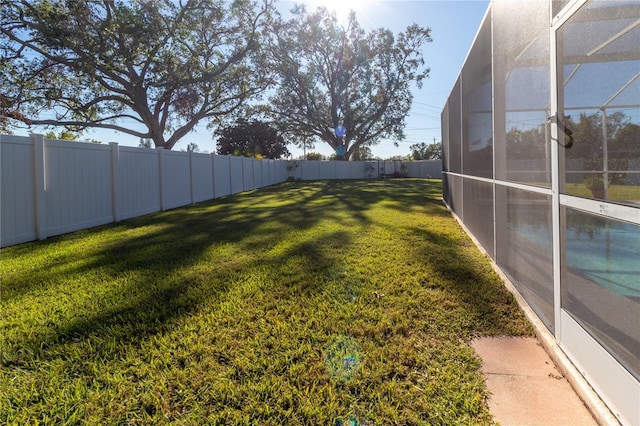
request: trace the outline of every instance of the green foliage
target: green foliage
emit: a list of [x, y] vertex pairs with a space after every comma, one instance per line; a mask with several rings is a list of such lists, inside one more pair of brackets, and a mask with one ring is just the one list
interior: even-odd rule
[[594, 190], [603, 190], [604, 188], [604, 180], [602, 176], [598, 175], [590, 175], [584, 179], [584, 183], [587, 188], [593, 191]]
[[354, 161], [362, 161], [369, 160], [373, 158], [373, 154], [371, 148], [368, 146], [361, 146], [355, 149], [354, 148], [351, 158]]
[[[288, 132], [306, 138], [317, 138], [327, 143], [335, 150], [337, 146], [344, 145], [347, 153], [337, 159], [348, 160], [360, 147], [377, 143], [380, 138], [394, 138], [400, 140], [404, 138], [404, 121], [413, 100], [411, 89], [414, 83], [419, 87], [430, 70], [424, 67], [422, 49], [424, 44], [431, 41], [430, 30], [413, 25], [397, 35], [382, 28], [367, 33], [359, 25], [353, 12], [344, 28], [325, 7], [308, 14], [304, 8], [298, 8], [296, 17], [277, 31], [278, 42], [273, 55], [279, 82], [276, 94], [271, 98], [267, 109], [277, 123], [282, 123]], [[338, 125], [346, 127], [346, 135], [341, 138], [334, 133]]]
[[[48, 139], [68, 141], [79, 141], [80, 135], [83, 132], [77, 132], [67, 129], [63, 129], [56, 134], [54, 131], [50, 131], [46, 132], [43, 136]], [[101, 144], [101, 141], [93, 139], [88, 139], [84, 138], [86, 139], [82, 139], [82, 142], [88, 142], [96, 144]]]
[[315, 152], [310, 152], [306, 154], [306, 160], [325, 160], [326, 158], [323, 154]]
[[226, 155], [230, 154], [238, 156], [279, 159], [290, 155], [283, 137], [277, 133], [279, 132], [267, 123], [259, 121], [249, 121], [241, 119], [234, 126], [217, 129], [215, 133], [218, 137], [217, 142], [217, 153], [221, 155]]
[[525, 131], [513, 127], [506, 133], [507, 143], [506, 147], [508, 158], [522, 160], [541, 159], [545, 159], [545, 145], [548, 140], [544, 132], [548, 131], [543, 128], [535, 127]]
[[[610, 141], [608, 147], [608, 164], [610, 172], [609, 176], [611, 184], [619, 184], [623, 185], [628, 184], [628, 174], [624, 173], [615, 173], [615, 171], [624, 171], [637, 170], [637, 165], [633, 166], [631, 162], [640, 162], [640, 150], [637, 148], [640, 140], [640, 125], [634, 124], [629, 122], [625, 122], [617, 129], [614, 136]], [[638, 182], [636, 179], [636, 186]]]
[[[593, 114], [581, 113], [576, 120], [569, 116], [564, 116], [564, 123], [572, 131], [574, 143], [572, 147], [563, 151], [567, 167], [572, 167], [574, 171], [604, 171], [604, 143], [603, 112], [599, 111]], [[634, 168], [631, 162], [640, 160], [637, 147], [637, 142], [640, 138], [640, 126], [630, 122], [630, 118], [625, 115], [623, 111], [616, 111], [606, 115], [606, 130], [609, 179], [610, 183], [616, 185], [626, 185], [628, 176], [626, 172]], [[549, 135], [545, 135], [547, 128], [540, 126], [524, 131], [513, 127], [507, 134], [507, 153], [509, 159], [527, 160], [536, 159], [543, 159], [550, 154], [547, 146]]]
[[421, 160], [442, 160], [442, 143], [427, 144], [424, 142], [418, 144], [414, 144], [410, 146], [411, 154], [411, 158], [416, 161]]
[[[245, 101], [263, 90], [268, 84], [261, 46], [269, 36], [272, 6], [269, 0], [259, 6], [250, 1], [197, 0], [186, 2], [168, 0], [115, 2], [27, 0], [3, 2], [0, 48], [3, 55], [0, 70], [6, 97], [24, 116], [8, 118], [37, 125], [91, 127], [113, 129], [142, 138], [150, 138], [156, 146], [170, 149], [201, 120], [218, 120], [238, 111]], [[41, 119], [40, 113], [55, 111], [55, 118]]]
[[140, 138], [138, 147], [142, 148], [146, 148], [149, 149], [153, 148], [153, 142], [148, 138]]
[[[565, 155], [568, 160], [579, 160], [584, 170], [600, 171], [604, 170], [603, 141], [603, 123], [602, 112], [592, 114], [580, 113], [578, 121], [567, 119], [567, 124], [572, 130], [575, 143], [571, 149], [566, 150]], [[637, 148], [637, 138], [640, 134], [640, 126], [630, 123], [628, 118], [623, 112], [619, 111], [614, 113], [607, 114], [606, 119], [607, 147], [610, 169], [625, 171], [629, 170], [628, 161], [633, 160], [640, 160]], [[624, 176], [615, 176], [613, 181], [622, 183]]]
[[591, 195], [595, 198], [600, 199], [604, 199], [605, 195], [605, 186], [604, 179], [601, 175], [597, 174], [593, 174], [588, 176], [584, 180], [584, 185], [591, 191]]
[[441, 182], [408, 179], [383, 181], [288, 183], [43, 241], [2, 249], [0, 315], [0, 424], [308, 424], [312, 425], [365, 424], [492, 424], [479, 362], [468, 342], [476, 336], [531, 334], [531, 328], [495, 272], [440, 202]]
[[70, 141], [75, 141], [77, 140], [77, 136], [74, 132], [67, 130], [62, 130], [57, 134], [53, 131], [49, 131], [44, 134], [44, 137], [48, 139], [52, 139]]

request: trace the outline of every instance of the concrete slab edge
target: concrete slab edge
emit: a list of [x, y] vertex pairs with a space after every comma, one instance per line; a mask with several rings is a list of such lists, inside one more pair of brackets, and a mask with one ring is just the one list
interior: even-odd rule
[[593, 389], [560, 347], [555, 338], [533, 311], [526, 301], [520, 294], [511, 282], [491, 259], [493, 268], [501, 278], [506, 287], [514, 296], [519, 305], [532, 325], [534, 329], [535, 334], [542, 346], [556, 366], [565, 377], [578, 396], [589, 410], [598, 424], [602, 426], [617, 425], [622, 425], [608, 407]]
[[538, 317], [527, 302], [508, 278], [456, 214], [445, 203], [445, 206], [478, 248], [489, 260], [493, 269], [499, 276], [507, 289], [514, 297], [527, 318], [533, 327], [538, 340], [556, 366], [565, 377], [571, 386], [593, 416], [596, 422], [602, 426], [621, 425], [618, 419], [581, 374], [558, 344], [555, 338]]

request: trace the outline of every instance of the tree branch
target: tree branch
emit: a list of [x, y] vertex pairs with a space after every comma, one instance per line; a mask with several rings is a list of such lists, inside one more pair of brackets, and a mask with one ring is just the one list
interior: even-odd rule
[[32, 120], [30, 124], [33, 125], [65, 126], [84, 128], [98, 128], [115, 130], [138, 137], [146, 138], [150, 136], [148, 132], [144, 133], [114, 124], [102, 123], [89, 123], [81, 121], [62, 121], [47, 119], [38, 119], [36, 120]]

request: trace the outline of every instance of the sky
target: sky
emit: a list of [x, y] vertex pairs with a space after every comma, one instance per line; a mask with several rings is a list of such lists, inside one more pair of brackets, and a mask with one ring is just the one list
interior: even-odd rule
[[[398, 33], [413, 23], [430, 28], [433, 41], [422, 46], [426, 65], [431, 70], [421, 89], [413, 88], [414, 99], [412, 108], [406, 119], [405, 138], [396, 148], [393, 140], [384, 140], [371, 148], [374, 157], [385, 158], [410, 155], [410, 145], [423, 142], [429, 143], [440, 142], [440, 113], [452, 88], [488, 7], [489, 0], [320, 0], [305, 0], [309, 9], [322, 5], [335, 11], [339, 19], [345, 19], [350, 9], [354, 10], [361, 25], [367, 30], [383, 27]], [[216, 147], [211, 130], [207, 130], [206, 123], [200, 123], [194, 132], [190, 133], [177, 143], [173, 150], [184, 150], [189, 143], [194, 141], [203, 152], [215, 152]], [[126, 146], [138, 146], [139, 138], [111, 130], [88, 130], [83, 136], [106, 143], [114, 141]], [[289, 18], [288, 12], [294, 5], [293, 1], [280, 0], [277, 4], [285, 18]], [[318, 142], [313, 151], [328, 155], [334, 153], [327, 143]], [[303, 154], [302, 150], [290, 144], [288, 148], [294, 158]], [[14, 132], [18, 134], [27, 134], [27, 130]], [[34, 127], [33, 132], [45, 132]]]

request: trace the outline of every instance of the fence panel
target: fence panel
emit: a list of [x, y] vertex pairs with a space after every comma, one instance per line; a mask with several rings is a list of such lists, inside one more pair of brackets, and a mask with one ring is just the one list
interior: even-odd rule
[[191, 204], [191, 185], [189, 153], [183, 152], [174, 152], [166, 151], [160, 151], [161, 167], [162, 196], [161, 197], [163, 210], [170, 209]]
[[305, 161], [301, 161], [299, 166], [300, 172], [300, 178], [303, 180], [318, 180], [320, 175], [319, 170], [320, 165], [321, 161], [315, 160], [309, 160]]
[[366, 173], [365, 166], [366, 162], [362, 161], [351, 161], [347, 163], [349, 163], [351, 179], [364, 179], [368, 177]]
[[231, 187], [231, 193], [233, 194], [241, 192], [244, 190], [244, 182], [243, 184], [244, 176], [243, 168], [244, 164], [242, 157], [234, 157], [230, 157]]
[[213, 165], [211, 155], [205, 154], [191, 153], [191, 182], [193, 194], [193, 203], [213, 199], [214, 197], [214, 186]]
[[[266, 181], [269, 186], [274, 185], [276, 182], [276, 160], [270, 159], [266, 161], [267, 168], [266, 166], [267, 174], [267, 179]], [[263, 172], [264, 174], [264, 169]]]
[[225, 156], [213, 155], [215, 194], [216, 198], [229, 195], [231, 194], [231, 182], [230, 161], [230, 157]]
[[2, 247], [34, 240], [37, 238], [36, 227], [34, 152], [34, 144], [30, 137], [10, 136], [0, 135], [1, 142], [0, 147], [0, 246]]
[[422, 160], [420, 161], [404, 162], [403, 165], [407, 168], [407, 177], [420, 178], [435, 178], [442, 179], [442, 162], [439, 160]]
[[262, 161], [257, 159], [253, 159], [253, 165], [252, 163], [253, 170], [253, 174], [254, 188], [260, 188], [264, 186], [263, 182], [262, 173]]
[[396, 170], [396, 166], [394, 161], [384, 161], [380, 162], [380, 174], [382, 175], [393, 176], [396, 172], [397, 171], [399, 172], [400, 170]]
[[433, 160], [429, 161], [423, 161], [424, 173], [420, 176], [415, 177], [425, 177], [438, 179], [442, 179], [442, 170], [443, 168], [441, 160]]
[[46, 142], [45, 157], [45, 195], [47, 236], [52, 236], [113, 222], [111, 152], [111, 147], [94, 144], [50, 140]]
[[302, 171], [303, 163], [306, 163], [306, 161], [293, 160], [288, 162], [286, 168], [287, 178], [291, 177], [290, 178], [294, 180], [302, 179]]
[[272, 184], [271, 179], [271, 174], [270, 172], [272, 160], [262, 160], [261, 165], [261, 172], [262, 186], [264, 187], [269, 186]]
[[415, 161], [413, 162], [406, 162], [402, 164], [404, 165], [406, 172], [406, 176], [409, 177], [418, 177], [423, 173], [422, 169], [424, 168], [420, 165], [421, 161]]
[[161, 210], [160, 185], [159, 152], [155, 150], [119, 146], [117, 164], [117, 186], [116, 193], [118, 220], [130, 218], [156, 212]]
[[288, 180], [289, 175], [288, 166], [290, 161], [284, 160], [274, 160], [274, 184], [280, 183]]
[[318, 179], [325, 180], [331, 180], [336, 178], [336, 170], [335, 161], [323, 161], [318, 163]]
[[251, 190], [255, 188], [253, 172], [253, 159], [246, 157], [241, 157], [242, 162], [243, 186], [243, 191], [247, 191]]
[[335, 173], [336, 179], [349, 179], [351, 178], [350, 167], [348, 162], [342, 161], [338, 161], [336, 162], [335, 163]]

